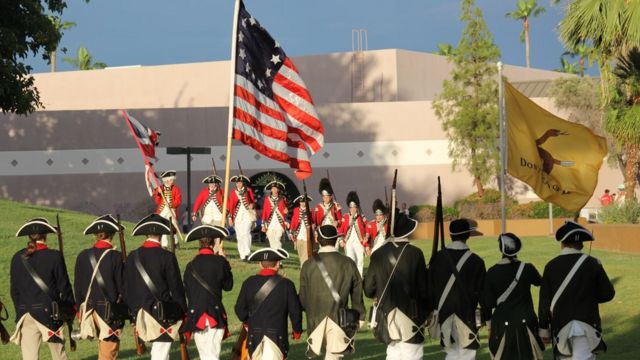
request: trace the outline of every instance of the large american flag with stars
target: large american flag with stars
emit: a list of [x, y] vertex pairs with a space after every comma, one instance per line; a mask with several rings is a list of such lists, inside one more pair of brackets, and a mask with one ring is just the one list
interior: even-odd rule
[[248, 13], [241, 1], [238, 15], [234, 96], [234, 115], [233, 138], [239, 140], [255, 149], [259, 153], [272, 159], [286, 163], [292, 168], [296, 169], [295, 176], [302, 180], [312, 174], [310, 156], [317, 152], [324, 144], [324, 130], [317, 114], [311, 97], [295, 66], [287, 56], [278, 42], [274, 40], [255, 18]]

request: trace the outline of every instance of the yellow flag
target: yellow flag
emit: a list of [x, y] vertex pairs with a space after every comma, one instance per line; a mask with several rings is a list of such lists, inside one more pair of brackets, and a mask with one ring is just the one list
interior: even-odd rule
[[507, 165], [508, 173], [528, 184], [541, 199], [553, 203], [570, 211], [579, 211], [593, 195], [597, 182], [599, 170], [607, 153], [606, 140], [602, 137], [595, 135], [592, 130], [582, 125], [567, 121], [550, 113], [519, 92], [505, 80], [506, 117], [508, 146]]

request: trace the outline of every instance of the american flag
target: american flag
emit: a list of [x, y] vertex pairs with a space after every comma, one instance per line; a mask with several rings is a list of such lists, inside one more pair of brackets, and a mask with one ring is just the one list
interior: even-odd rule
[[156, 145], [158, 147], [158, 137], [161, 133], [153, 130], [136, 119], [126, 111], [122, 109], [122, 115], [126, 121], [136, 142], [143, 156], [145, 163], [145, 183], [150, 196], [152, 195], [156, 187], [158, 187], [160, 182], [154, 171], [152, 161], [158, 160], [155, 156]]
[[288, 163], [290, 167], [296, 169], [296, 175], [300, 180], [311, 175], [310, 156], [317, 152], [324, 144], [324, 130], [316, 112], [312, 99], [296, 68], [280, 46], [268, 33], [253, 16], [248, 13], [241, 1], [238, 16], [234, 97], [234, 115], [233, 138], [239, 140], [255, 149], [259, 153], [277, 161]]

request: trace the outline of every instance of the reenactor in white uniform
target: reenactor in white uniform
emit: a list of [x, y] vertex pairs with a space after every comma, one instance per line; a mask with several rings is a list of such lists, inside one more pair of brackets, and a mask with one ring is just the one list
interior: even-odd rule
[[[322, 197], [322, 201], [316, 205], [314, 212], [313, 219], [315, 229], [316, 229], [324, 225], [330, 225], [339, 228], [341, 224], [342, 218], [341, 207], [334, 198], [334, 193], [330, 181], [326, 178], [322, 178], [319, 184], [319, 191]], [[338, 248], [340, 242], [336, 242], [335, 246]]]
[[251, 231], [254, 227], [256, 222], [255, 199], [253, 191], [250, 185], [250, 179], [241, 174], [231, 178], [230, 180], [235, 183], [235, 188], [230, 193], [228, 203], [228, 207], [230, 214], [230, 220], [229, 225], [234, 227], [236, 234], [237, 244], [239, 255], [241, 260], [246, 261], [251, 252]]
[[[174, 183], [176, 178], [176, 170], [169, 170], [161, 173], [162, 185], [155, 190], [154, 197], [157, 206], [156, 213], [175, 224], [179, 221], [179, 209], [182, 202], [182, 195], [179, 187]], [[161, 244], [163, 248], [167, 248], [172, 235], [162, 235]], [[173, 238], [174, 244], [177, 244], [177, 239]]]
[[[222, 217], [223, 191], [221, 187], [222, 179], [216, 175], [209, 175], [201, 181], [207, 185], [207, 187], [203, 188], [196, 199], [192, 211], [192, 221], [196, 222], [199, 212], [201, 216], [201, 222], [203, 225], [222, 226]], [[215, 238], [214, 251], [216, 252], [221, 252], [220, 243], [221, 239]]]
[[349, 208], [349, 212], [344, 214], [339, 231], [342, 237], [341, 244], [345, 251], [345, 255], [353, 260], [356, 264], [360, 275], [363, 276], [364, 262], [364, 257], [365, 253], [369, 255], [370, 251], [366, 230], [367, 221], [365, 217], [361, 214], [359, 197], [355, 191], [350, 191], [347, 196], [346, 201]]
[[593, 235], [586, 229], [573, 221], [568, 221], [556, 231], [555, 239], [561, 243], [561, 253], [545, 266], [540, 293], [539, 308], [540, 335], [543, 341], [553, 344], [554, 355], [561, 359], [591, 360], [596, 358], [596, 353], [607, 350], [602, 337], [602, 328], [598, 305], [612, 300], [616, 294], [614, 288], [599, 260], [582, 252], [584, 242], [594, 240]]
[[[290, 226], [290, 238], [293, 242], [298, 254], [301, 267], [308, 258], [307, 247], [307, 228], [312, 229], [313, 225], [308, 223], [312, 220], [307, 206], [313, 199], [307, 195], [306, 202], [304, 200], [304, 195], [300, 195], [293, 201], [294, 205], [293, 213]], [[313, 242], [313, 234], [311, 238]]]
[[282, 244], [281, 240], [285, 231], [287, 226], [286, 221], [286, 216], [288, 213], [286, 198], [283, 194], [285, 189], [284, 184], [276, 180], [274, 180], [267, 184], [264, 189], [265, 194], [270, 190], [270, 195], [264, 197], [261, 220], [261, 231], [265, 233], [269, 242], [269, 246], [275, 249], [282, 248]]

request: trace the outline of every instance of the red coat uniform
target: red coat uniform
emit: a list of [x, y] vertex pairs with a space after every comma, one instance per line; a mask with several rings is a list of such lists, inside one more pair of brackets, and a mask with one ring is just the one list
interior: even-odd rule
[[[377, 223], [375, 219], [369, 222], [367, 228], [367, 232], [369, 235], [369, 242], [372, 244], [375, 240], [378, 234]], [[389, 234], [389, 224], [386, 220], [384, 224], [385, 234]]]
[[[276, 201], [270, 195], [264, 198], [262, 210], [262, 215], [261, 217], [262, 221], [262, 225], [266, 227], [271, 223], [271, 217], [276, 215], [275, 211], [272, 212], [272, 202]], [[288, 211], [287, 207], [286, 198], [283, 196], [279, 196], [277, 200], [277, 210], [280, 214], [279, 221], [281, 226], [285, 229], [285, 217]]]
[[[238, 196], [237, 189], [234, 188], [230, 193], [228, 203], [228, 207], [231, 218], [235, 221], [235, 218], [241, 205], [241, 200]], [[255, 199], [253, 191], [251, 187], [247, 187], [244, 193], [244, 201], [246, 204], [248, 206], [255, 203]]]
[[171, 206], [176, 214], [178, 214], [177, 210], [180, 206], [182, 201], [181, 195], [181, 191], [177, 185], [173, 185], [169, 188], [163, 185], [157, 188], [154, 194], [154, 199], [157, 205], [156, 213], [159, 214], [161, 213], [165, 206], [165, 200], [160, 192], [163, 191], [166, 199], [171, 202]]
[[344, 216], [338, 231], [344, 238], [344, 241], [347, 241], [352, 231], [357, 231], [359, 239], [363, 246], [368, 247], [369, 245], [366, 238], [366, 222], [360, 214], [356, 215], [356, 222], [357, 230], [351, 226], [351, 214], [347, 213]]
[[301, 216], [300, 206], [293, 209], [293, 215], [291, 219], [290, 232], [295, 240], [298, 235], [300, 231], [302, 226], [306, 226], [306, 221], [307, 223], [306, 217], [308, 216], [306, 213]]
[[[325, 216], [325, 212], [324, 208], [321, 203], [316, 205], [315, 210], [313, 216], [313, 222], [315, 226], [321, 226], [323, 222]], [[336, 208], [336, 204], [335, 201], [330, 209], [330, 214], [326, 215], [333, 218], [336, 224], [336, 228], [340, 226], [342, 216], [341, 211]]]
[[[214, 201], [214, 197], [209, 188], [205, 186], [201, 191], [197, 197], [193, 206], [192, 213], [194, 214], [200, 210], [201, 206], [203, 210], [210, 202]], [[216, 205], [221, 213], [222, 212], [223, 192], [219, 187], [215, 194]]]

